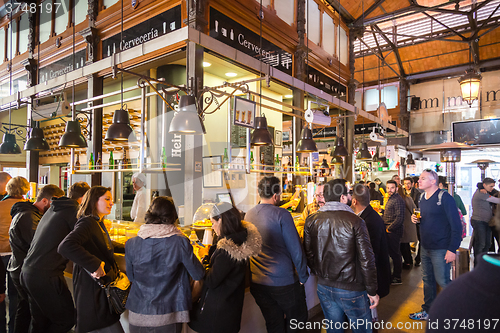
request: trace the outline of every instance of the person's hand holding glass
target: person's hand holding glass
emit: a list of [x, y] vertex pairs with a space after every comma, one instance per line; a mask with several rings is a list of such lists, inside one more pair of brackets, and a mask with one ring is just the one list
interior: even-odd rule
[[420, 223], [421, 213], [419, 208], [415, 208], [413, 213], [411, 217], [412, 222], [416, 224], [419, 223]]

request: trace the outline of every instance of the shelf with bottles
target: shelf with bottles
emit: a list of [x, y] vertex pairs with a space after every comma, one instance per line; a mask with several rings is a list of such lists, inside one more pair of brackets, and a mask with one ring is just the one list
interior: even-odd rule
[[[127, 164], [112, 165], [111, 169], [109, 164], [99, 166], [91, 165], [83, 165], [78, 167], [78, 170], [74, 168], [72, 174], [86, 174], [106, 172], [138, 172], [141, 170], [137, 167], [137, 163], [129, 163]], [[173, 171], [180, 171], [183, 169], [176, 167], [181, 165], [177, 163], [167, 163], [166, 166], [161, 163], [147, 163], [143, 165], [146, 167], [141, 172], [148, 173], [159, 173]], [[70, 172], [70, 168], [68, 166], [64, 172]]]

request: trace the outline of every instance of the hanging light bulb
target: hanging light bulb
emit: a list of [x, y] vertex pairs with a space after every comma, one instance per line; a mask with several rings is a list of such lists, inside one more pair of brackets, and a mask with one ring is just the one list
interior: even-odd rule
[[480, 74], [476, 74], [473, 68], [467, 70], [465, 75], [461, 76], [458, 80], [460, 85], [461, 90], [462, 100], [466, 101], [471, 108], [473, 101], [478, 99], [480, 85], [482, 77]]
[[344, 146], [344, 142], [342, 137], [338, 137], [337, 140], [337, 144], [333, 153], [333, 156], [348, 156], [348, 153], [346, 147]]
[[195, 96], [189, 95], [184, 95], [180, 97], [179, 104], [179, 111], [176, 112], [170, 124], [169, 133], [181, 134], [185, 135], [190, 134], [196, 135], [200, 135], [205, 133], [205, 129], [202, 120], [197, 112]]
[[308, 126], [302, 129], [301, 138], [298, 143], [297, 146], [296, 152], [301, 153], [305, 153], [314, 152], [318, 151], [317, 146], [314, 140], [313, 139], [311, 130]]
[[261, 117], [255, 117], [255, 130], [252, 132], [251, 137], [251, 145], [256, 145], [260, 146], [273, 145], [273, 142], [269, 131], [268, 130], [267, 124], [267, 120], [264, 115]]
[[21, 150], [20, 146], [16, 143], [15, 135], [10, 133], [5, 133], [3, 137], [3, 141], [1, 145], [0, 146], [0, 154], [21, 154]]
[[371, 160], [372, 158], [372, 157], [368, 149], [367, 143], [366, 142], [362, 142], [360, 145], [360, 149], [356, 157], [357, 160]]
[[35, 127], [31, 128], [31, 133], [30, 137], [26, 142], [24, 148], [24, 150], [29, 151], [46, 151], [50, 149], [49, 145], [45, 138], [44, 137], [43, 129], [39, 128], [36, 124]]
[[76, 120], [71, 120], [66, 123], [66, 128], [65, 132], [61, 138], [59, 143], [59, 147], [78, 148], [87, 148], [87, 143], [84, 137], [81, 132], [80, 123]]

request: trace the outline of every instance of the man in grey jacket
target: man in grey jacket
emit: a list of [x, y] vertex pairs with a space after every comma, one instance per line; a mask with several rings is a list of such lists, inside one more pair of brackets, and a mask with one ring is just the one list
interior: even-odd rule
[[[488, 224], [492, 216], [492, 209], [490, 203], [500, 204], [500, 198], [494, 197], [487, 193], [482, 193], [478, 188], [472, 198], [472, 204], [473, 212], [471, 218], [471, 224], [474, 229], [473, 238], [473, 244], [475, 263], [477, 263], [478, 255], [488, 251], [491, 244], [491, 230]], [[490, 192], [494, 189], [495, 181], [488, 177], [483, 180], [483, 187], [488, 192]]]
[[328, 182], [324, 188], [325, 205], [306, 219], [304, 230], [304, 244], [308, 265], [313, 273], [318, 277], [317, 293], [328, 325], [327, 331], [332, 332], [344, 327], [344, 314], [349, 318], [349, 328], [356, 332], [372, 332], [372, 317], [370, 309], [374, 308], [378, 305], [379, 297], [377, 293], [377, 273], [375, 263], [375, 258], [365, 222], [350, 209], [351, 195], [348, 191], [345, 179], [336, 179]]

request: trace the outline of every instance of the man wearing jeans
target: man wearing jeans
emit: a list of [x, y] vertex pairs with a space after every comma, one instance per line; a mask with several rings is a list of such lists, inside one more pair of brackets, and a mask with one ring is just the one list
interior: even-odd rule
[[265, 177], [258, 183], [258, 190], [261, 202], [246, 213], [245, 220], [254, 224], [257, 228], [262, 237], [262, 251], [257, 255], [252, 257], [250, 261], [251, 277], [251, 283], [250, 290], [266, 321], [267, 332], [272, 333], [293, 332], [290, 324], [292, 320], [298, 323], [307, 321], [308, 316], [304, 285], [308, 278], [306, 259], [301, 244], [292, 216], [287, 210], [276, 206], [280, 200], [281, 191], [280, 180], [276, 177]]
[[375, 263], [375, 258], [365, 222], [350, 209], [351, 196], [347, 189], [345, 179], [335, 179], [327, 183], [324, 187], [325, 205], [306, 219], [304, 230], [304, 244], [308, 265], [318, 278], [317, 292], [325, 317], [330, 325], [326, 328], [328, 333], [337, 332], [343, 332], [344, 313], [348, 318], [353, 332], [372, 332], [371, 325], [372, 318], [370, 309], [374, 308], [378, 305], [379, 297], [377, 293], [377, 273]]
[[[471, 218], [471, 224], [474, 229], [473, 237], [474, 261], [476, 265], [477, 259], [480, 253], [488, 252], [491, 244], [491, 230], [489, 226], [489, 222], [492, 217], [492, 208], [490, 203], [500, 204], [500, 199], [490, 195], [489, 193], [482, 193], [478, 187], [472, 198], [472, 204], [473, 212]], [[496, 181], [488, 177], [483, 179], [483, 187], [486, 192], [492, 192]]]
[[[445, 191], [440, 191], [438, 187], [438, 177], [437, 173], [431, 170], [424, 170], [420, 176], [419, 181], [419, 188], [426, 193], [421, 196], [420, 203], [420, 210], [421, 214], [420, 223], [421, 245], [421, 254], [424, 289], [424, 302], [421, 311], [413, 313], [409, 315], [410, 319], [417, 320], [428, 320], [428, 312], [437, 294], [436, 282], [444, 289], [450, 282], [450, 274], [451, 264], [455, 259], [457, 250], [460, 245], [461, 241], [462, 226], [455, 201], [452, 196]], [[418, 220], [414, 213], [412, 216], [412, 222], [417, 224]]]

